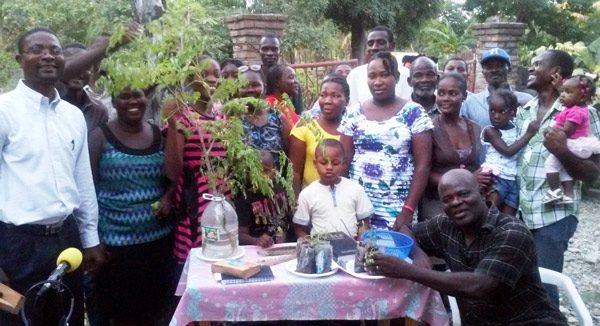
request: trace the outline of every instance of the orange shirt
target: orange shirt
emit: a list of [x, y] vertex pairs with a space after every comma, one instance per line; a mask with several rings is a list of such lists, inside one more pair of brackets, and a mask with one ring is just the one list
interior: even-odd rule
[[295, 111], [294, 106], [289, 103], [283, 100], [279, 97], [274, 95], [267, 95], [265, 99], [268, 104], [273, 107], [281, 111], [285, 119], [289, 122], [292, 127], [298, 122], [299, 118]]

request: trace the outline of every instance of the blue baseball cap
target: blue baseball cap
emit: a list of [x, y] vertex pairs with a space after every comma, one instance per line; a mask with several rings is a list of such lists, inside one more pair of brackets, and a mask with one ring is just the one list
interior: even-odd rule
[[493, 59], [498, 59], [506, 62], [509, 66], [511, 65], [510, 56], [506, 50], [499, 48], [494, 48], [486, 50], [485, 50], [482, 55], [480, 62], [482, 64], [486, 61]]

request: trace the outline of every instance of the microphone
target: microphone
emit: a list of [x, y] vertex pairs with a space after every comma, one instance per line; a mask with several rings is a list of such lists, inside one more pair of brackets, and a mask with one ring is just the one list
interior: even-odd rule
[[48, 278], [46, 283], [44, 283], [38, 293], [38, 296], [43, 294], [45, 292], [51, 287], [52, 283], [61, 279], [67, 272], [71, 272], [77, 269], [80, 265], [82, 261], [83, 257], [81, 251], [76, 248], [71, 247], [64, 250], [60, 253], [57, 259], [57, 265], [56, 269], [52, 272]]

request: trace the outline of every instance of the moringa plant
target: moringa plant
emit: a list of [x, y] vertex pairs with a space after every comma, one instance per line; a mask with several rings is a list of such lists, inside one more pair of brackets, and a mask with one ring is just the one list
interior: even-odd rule
[[[108, 92], [114, 95], [127, 87], [138, 89], [146, 89], [157, 86], [167, 95], [165, 102], [175, 106], [174, 110], [170, 109], [168, 115], [182, 113], [191, 103], [198, 103], [210, 107], [219, 107], [225, 118], [212, 121], [204, 121], [195, 128], [183, 128], [184, 136], [188, 137], [194, 133], [208, 133], [212, 137], [205, 137], [206, 141], [201, 143], [203, 155], [201, 164], [202, 174], [208, 178], [209, 187], [213, 193], [224, 193], [231, 190], [232, 195], [245, 195], [248, 190], [268, 196], [273, 196], [273, 179], [263, 173], [260, 152], [244, 143], [242, 121], [249, 108], [270, 109], [264, 100], [253, 98], [233, 98], [245, 81], [222, 80], [213, 94], [209, 96], [191, 84], [203, 81], [199, 78], [206, 67], [206, 62], [200, 55], [207, 52], [217, 41], [210, 32], [212, 26], [218, 24], [201, 4], [193, 0], [168, 0], [166, 13], [156, 20], [150, 22], [145, 25], [145, 35], [134, 40], [127, 46], [114, 50], [112, 55], [103, 61], [103, 68], [108, 75], [100, 81]], [[275, 181], [283, 185], [287, 192], [289, 203], [293, 205], [294, 197], [291, 184], [291, 165], [285, 155], [281, 155], [280, 170], [276, 174]], [[215, 144], [222, 144], [226, 149], [226, 155], [218, 157], [208, 155]], [[125, 28], [118, 28], [111, 38], [111, 45], [117, 44], [125, 32]], [[162, 115], [165, 120], [170, 116]]]

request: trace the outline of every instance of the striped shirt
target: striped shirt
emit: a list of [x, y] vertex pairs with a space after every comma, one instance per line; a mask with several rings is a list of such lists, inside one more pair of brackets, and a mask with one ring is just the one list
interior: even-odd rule
[[204, 158], [208, 156], [221, 157], [226, 155], [225, 149], [219, 142], [210, 147], [212, 137], [202, 125], [211, 122], [215, 118], [202, 115], [187, 107], [176, 116], [178, 131], [185, 136], [185, 143], [183, 153], [183, 171], [177, 183], [174, 201], [174, 205], [177, 216], [177, 221], [175, 229], [174, 255], [179, 263], [185, 262], [191, 248], [198, 247], [202, 244], [200, 219], [206, 207], [211, 201], [202, 198], [203, 193], [209, 193], [208, 177], [202, 171]]
[[[581, 197], [581, 182], [576, 180], [574, 190], [574, 202], [570, 204], [561, 204], [543, 205], [543, 198], [546, 191], [550, 189], [546, 179], [546, 174], [544, 163], [550, 153], [543, 145], [544, 138], [543, 133], [545, 129], [549, 127], [555, 116], [564, 109], [557, 99], [541, 121], [539, 131], [529, 142], [527, 146], [522, 150], [518, 162], [517, 171], [519, 171], [517, 178], [520, 184], [520, 192], [519, 207], [524, 221], [530, 229], [537, 229], [554, 223], [570, 215], [577, 216]], [[537, 96], [519, 110], [517, 114], [516, 123], [519, 135], [523, 135], [530, 121], [536, 119], [539, 104]], [[590, 135], [600, 137], [600, 119], [596, 110], [590, 106]]]

